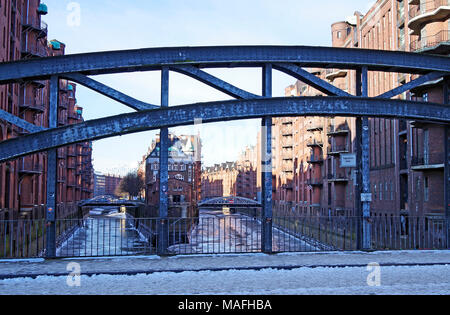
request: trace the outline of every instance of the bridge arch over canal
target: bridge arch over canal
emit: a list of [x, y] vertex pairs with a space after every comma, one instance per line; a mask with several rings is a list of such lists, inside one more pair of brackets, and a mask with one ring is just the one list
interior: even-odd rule
[[[0, 63], [0, 84], [19, 83], [31, 80], [50, 80], [50, 93], [48, 106], [49, 120], [47, 129], [33, 125], [5, 111], [0, 111], [0, 118], [29, 132], [20, 137], [0, 142], [0, 163], [43, 150], [48, 152], [47, 193], [47, 220], [50, 227], [47, 234], [47, 255], [52, 256], [55, 252], [54, 230], [56, 217], [57, 148], [74, 143], [100, 139], [149, 130], [160, 129], [161, 146], [160, 163], [160, 191], [165, 192], [168, 187], [168, 128], [192, 124], [199, 121], [206, 123], [222, 121], [260, 118], [265, 131], [262, 135], [262, 251], [271, 252], [272, 210], [272, 162], [271, 157], [272, 117], [295, 116], [357, 116], [357, 149], [358, 171], [357, 184], [361, 197], [370, 194], [368, 117], [402, 118], [438, 122], [444, 124], [450, 124], [450, 111], [447, 87], [444, 92], [445, 105], [404, 100], [393, 100], [392, 98], [427, 82], [443, 78], [447, 82], [450, 75], [450, 57], [391, 51], [300, 46], [227, 46], [222, 47], [177, 47], [89, 53]], [[69, 126], [57, 128], [59, 79], [67, 79], [85, 86], [133, 109], [135, 113], [107, 117]], [[135, 71], [161, 71], [161, 105], [155, 105], [140, 101], [95, 80], [91, 76]], [[206, 84], [233, 97], [237, 100], [191, 104], [169, 107], [169, 71], [181, 73]], [[210, 68], [241, 68], [260, 68], [262, 72], [262, 91], [260, 95], [255, 95], [216, 77], [203, 70]], [[281, 71], [323, 92], [327, 97], [304, 97], [272, 98], [272, 70]], [[394, 72], [418, 75], [417, 79], [376, 97], [368, 98], [368, 71]], [[340, 89], [304, 70], [305, 67], [356, 70], [356, 96]], [[363, 221], [360, 248], [370, 247], [370, 199], [362, 199], [358, 210]], [[449, 140], [447, 126], [445, 167], [446, 215], [450, 216]], [[159, 216], [163, 219], [167, 217], [168, 199], [166, 194], [160, 194]], [[168, 245], [163, 232], [166, 227], [161, 219], [160, 243], [162, 253]]]

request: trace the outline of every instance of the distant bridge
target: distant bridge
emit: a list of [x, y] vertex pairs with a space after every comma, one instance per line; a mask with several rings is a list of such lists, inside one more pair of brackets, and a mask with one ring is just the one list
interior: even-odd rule
[[235, 196], [229, 196], [223, 197], [212, 198], [201, 201], [198, 205], [199, 207], [218, 208], [228, 207], [237, 208], [255, 208], [262, 207], [261, 203], [247, 198]]
[[94, 200], [90, 199], [92, 200], [87, 200], [83, 201], [78, 204], [79, 207], [115, 207], [113, 206], [122, 207], [138, 207], [143, 204], [142, 202], [130, 201], [113, 201], [115, 202], [99, 201]]

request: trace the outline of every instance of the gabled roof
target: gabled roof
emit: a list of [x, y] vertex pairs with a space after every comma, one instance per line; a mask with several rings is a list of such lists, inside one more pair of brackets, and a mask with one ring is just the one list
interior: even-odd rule
[[[169, 137], [169, 158], [189, 158], [193, 157], [195, 149], [193, 144], [191, 140], [191, 136], [187, 136], [183, 137], [171, 136], [173, 137]], [[160, 156], [160, 143], [161, 142], [157, 141], [153, 149], [150, 153], [147, 158], [156, 158]]]

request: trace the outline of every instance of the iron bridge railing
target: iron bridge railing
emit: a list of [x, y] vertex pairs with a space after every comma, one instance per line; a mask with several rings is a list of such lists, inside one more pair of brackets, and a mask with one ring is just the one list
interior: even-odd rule
[[[152, 255], [254, 253], [261, 252], [262, 229], [259, 211], [254, 209], [244, 209], [238, 214], [224, 215], [220, 213], [192, 218], [170, 218], [162, 220], [158, 218], [104, 217], [81, 219], [57, 220], [57, 257], [90, 257]], [[354, 251], [360, 249], [357, 233], [362, 227], [362, 219], [358, 217], [328, 216], [307, 216], [286, 215], [273, 217], [272, 242], [272, 253], [285, 252]], [[449, 244], [446, 238], [449, 222], [440, 218], [412, 217], [375, 217], [370, 219], [371, 250], [396, 250], [447, 249]], [[0, 259], [46, 257], [46, 246], [47, 226], [45, 220], [10, 220], [0, 222]], [[161, 222], [168, 225], [167, 232], [168, 248], [161, 250], [159, 246], [158, 227]]]

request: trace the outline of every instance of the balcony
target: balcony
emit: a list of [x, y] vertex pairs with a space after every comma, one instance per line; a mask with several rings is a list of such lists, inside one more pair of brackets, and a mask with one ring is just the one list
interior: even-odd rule
[[420, 35], [420, 31], [424, 24], [434, 22], [445, 21], [450, 15], [450, 0], [432, 0], [423, 3], [410, 9], [410, 18], [408, 26], [411, 30], [411, 35]]
[[322, 164], [324, 161], [323, 157], [319, 156], [310, 156], [310, 157], [307, 161], [307, 163], [312, 164]]
[[323, 147], [323, 142], [321, 140], [311, 139], [312, 140], [308, 140], [306, 144], [308, 148], [309, 147]]
[[281, 166], [282, 172], [293, 173], [294, 169], [294, 167], [292, 163], [283, 163], [282, 168]]
[[310, 124], [309, 125], [307, 128], [307, 130], [308, 132], [321, 131], [323, 130], [323, 125], [320, 123], [316, 123], [318, 122]]
[[79, 115], [79, 114], [75, 112], [70, 112], [69, 110], [68, 118], [70, 119], [79, 120], [81, 119], [81, 115]]
[[335, 80], [337, 78], [346, 77], [348, 72], [349, 71], [345, 70], [339, 69], [335, 70], [327, 69], [325, 78], [331, 82]]
[[37, 164], [39, 163], [34, 163], [32, 157], [26, 157], [21, 159], [20, 158], [19, 167], [19, 174], [22, 175], [32, 175], [41, 174], [43, 170], [41, 165]]
[[445, 165], [442, 158], [440, 161], [443, 163], [439, 163], [439, 158], [432, 162], [428, 160], [430, 159], [426, 159], [423, 157], [412, 157], [411, 160], [411, 169], [415, 171], [430, 171], [442, 169], [443, 170]]
[[327, 151], [328, 155], [338, 155], [342, 153], [349, 153], [349, 150], [347, 146], [345, 145], [333, 145], [329, 147], [328, 147]]
[[293, 134], [293, 130], [292, 126], [284, 126], [281, 128], [281, 132], [282, 136], [292, 136]]
[[25, 32], [29, 31], [33, 31], [37, 33], [38, 38], [43, 38], [47, 36], [48, 32], [48, 25], [37, 16], [23, 16], [22, 25], [23, 28]]
[[77, 185], [73, 180], [69, 180], [66, 185], [68, 186], [66, 187], [70, 187], [73, 188], [77, 186]]
[[76, 157], [79, 155], [72, 149], [73, 150], [69, 149], [67, 152], [67, 156], [70, 157]]
[[323, 186], [323, 181], [320, 179], [308, 179], [306, 183], [307, 185], [315, 187], [319, 187]]
[[347, 183], [349, 180], [348, 176], [344, 173], [340, 173], [338, 174], [328, 174], [327, 176], [328, 182], [341, 183]]
[[21, 49], [21, 53], [23, 58], [37, 58], [46, 57], [48, 56], [46, 47], [39, 42], [35, 41], [36, 42], [30, 41], [23, 41], [22, 44]]
[[450, 30], [446, 29], [441, 31], [434, 35], [425, 37], [413, 42], [411, 42], [410, 47], [411, 51], [421, 53], [445, 54], [448, 54], [450, 47]]
[[293, 141], [292, 137], [287, 137], [281, 141], [282, 143], [282, 147], [285, 148], [292, 148], [293, 146]]
[[349, 132], [349, 128], [347, 126], [337, 127], [330, 125], [329, 127], [328, 125], [327, 134], [329, 136], [347, 136]]
[[33, 97], [29, 97], [25, 96], [26, 97], [21, 97], [20, 100], [19, 106], [22, 111], [33, 111], [39, 113], [43, 113], [45, 110], [45, 106], [43, 100], [40, 100]]

